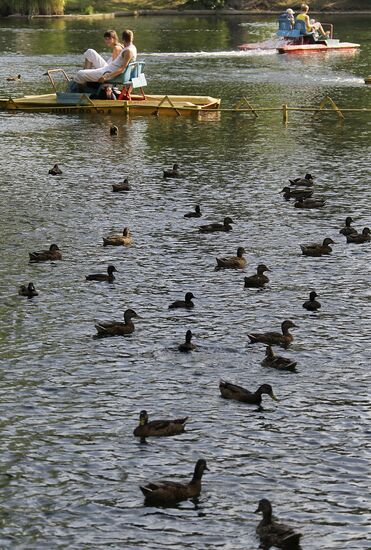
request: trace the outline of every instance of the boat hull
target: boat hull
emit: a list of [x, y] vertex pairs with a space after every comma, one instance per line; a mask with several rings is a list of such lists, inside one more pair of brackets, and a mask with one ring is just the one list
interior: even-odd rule
[[278, 53], [282, 54], [287, 53], [303, 54], [308, 53], [318, 53], [330, 51], [354, 51], [361, 47], [359, 44], [344, 42], [340, 42], [337, 44], [327, 44], [325, 42], [317, 44], [292, 45], [294, 44], [281, 46], [277, 48]]
[[207, 96], [175, 96], [153, 95], [148, 96], [144, 99], [140, 97], [134, 97], [130, 100], [91, 100], [87, 95], [83, 95], [77, 104], [64, 103], [57, 99], [56, 93], [36, 96], [26, 96], [19, 98], [0, 99], [0, 110], [14, 111], [45, 112], [49, 112], [65, 114], [76, 113], [122, 114], [145, 115], [176, 115], [189, 116], [205, 112], [212, 112], [219, 109], [221, 101], [220, 99]]

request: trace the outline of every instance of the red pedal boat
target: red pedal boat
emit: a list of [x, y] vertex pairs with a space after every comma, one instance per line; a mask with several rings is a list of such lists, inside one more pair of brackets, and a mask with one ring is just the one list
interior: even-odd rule
[[282, 54], [287, 53], [295, 53], [295, 54], [323, 52], [328, 51], [353, 51], [361, 47], [359, 44], [347, 42], [341, 42], [335, 39], [330, 39], [326, 40], [320, 41], [315, 44], [293, 44], [293, 43], [281, 46], [277, 48], [278, 53]]

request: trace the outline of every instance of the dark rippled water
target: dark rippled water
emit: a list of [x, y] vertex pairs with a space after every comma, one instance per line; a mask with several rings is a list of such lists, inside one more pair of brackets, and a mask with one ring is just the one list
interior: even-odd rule
[[[269, 497], [278, 516], [303, 532], [303, 549], [369, 549], [369, 380], [367, 371], [370, 361], [370, 245], [347, 245], [339, 232], [347, 215], [353, 215], [357, 229], [370, 224], [370, 115], [348, 115], [343, 125], [329, 116], [315, 123], [305, 114], [290, 115], [290, 127], [284, 128], [277, 113], [259, 117], [222, 115], [219, 120], [133, 118], [113, 121], [119, 126], [119, 137], [109, 137], [110, 117], [1, 114], [1, 322], [2, 364], [0, 381], [2, 430], [1, 457], [1, 546], [5, 548], [246, 549], [259, 547], [255, 534], [257, 501]], [[270, 55], [235, 55], [232, 47], [243, 39], [267, 38], [275, 24], [262, 21], [187, 20], [194, 32], [186, 34], [186, 21], [157, 18], [126, 22], [145, 37], [151, 91], [206, 93], [222, 98], [228, 106], [245, 94], [256, 104], [317, 104], [327, 92], [342, 105], [370, 107], [369, 92], [360, 79], [369, 72], [370, 48], [363, 21], [354, 18], [354, 39], [366, 42], [358, 56], [296, 59]], [[21, 35], [13, 22], [3, 22], [3, 74], [15, 73], [7, 47], [14, 32], [19, 39], [18, 60], [24, 83], [0, 83], [1, 95], [46, 90], [37, 80], [41, 72], [53, 65], [78, 66], [84, 31], [93, 36], [108, 24], [96, 23], [94, 28], [82, 23], [23, 23]], [[145, 507], [138, 485], [157, 478], [189, 479], [196, 460], [204, 456], [209, 466], [198, 507], [188, 501], [168, 510]], [[298, 324], [293, 345], [283, 354], [298, 361], [298, 374], [263, 369], [264, 345], [248, 345], [247, 332], [277, 329], [285, 317]], [[140, 410], [146, 408], [153, 417], [190, 415], [188, 433], [175, 438], [153, 439], [144, 447], [131, 436]], [[325, 209], [301, 212], [278, 193], [288, 179], [309, 171], [317, 176], [316, 192], [328, 200]], [[263, 410], [219, 398], [218, 382], [221, 377], [254, 390], [262, 383], [270, 383], [280, 401], [263, 400]], [[140, 314], [134, 335], [94, 341], [94, 319], [120, 319], [128, 306]], [[248, 264], [244, 271], [214, 271], [215, 257], [233, 254], [240, 244], [246, 248]], [[262, 261], [272, 269], [270, 285], [262, 292], [243, 289], [243, 279]], [[63, 262], [29, 265], [27, 252], [45, 247], [55, 241], [63, 251]], [[327, 235], [335, 241], [331, 257], [316, 258], [301, 257], [299, 244], [323, 239]], [[129, 248], [102, 248], [102, 235], [130, 226], [135, 243]], [[199, 235], [197, 225], [218, 220], [230, 214], [236, 223], [229, 234]], [[119, 270], [114, 285], [83, 282], [86, 274], [105, 270], [110, 262]], [[67, 54], [60, 53], [54, 41], [43, 57], [37, 45], [53, 28], [68, 45]], [[168, 304], [188, 291], [194, 292], [196, 306], [192, 312], [168, 311]], [[301, 305], [314, 287], [323, 306], [319, 314], [307, 313]], [[176, 349], [190, 327], [198, 350], [183, 356]], [[30, 301], [17, 296], [17, 286], [33, 280], [40, 296]], [[180, 180], [162, 180], [162, 169], [178, 161], [185, 176]], [[128, 176], [133, 190], [123, 195], [111, 193], [111, 184]], [[202, 205], [201, 221], [182, 218], [196, 203]], [[46, 172], [57, 161], [64, 174], [55, 179]], [[150, 43], [150, 29], [163, 39], [160, 45]], [[341, 22], [344, 38], [351, 39], [350, 30]], [[220, 41], [223, 54], [214, 54]]]

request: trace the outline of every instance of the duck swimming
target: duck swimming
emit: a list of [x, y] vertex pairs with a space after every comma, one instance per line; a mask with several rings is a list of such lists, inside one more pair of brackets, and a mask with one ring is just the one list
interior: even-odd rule
[[31, 282], [27, 285], [21, 285], [19, 288], [18, 294], [22, 296], [24, 296], [30, 299], [34, 297], [34, 296], [38, 296], [38, 293], [35, 288], [34, 284]]
[[122, 235], [110, 235], [106, 237], [103, 237], [103, 246], [128, 246], [132, 244], [132, 238], [130, 234], [130, 231], [128, 227], [124, 227]]
[[269, 278], [263, 273], [271, 270], [264, 264], [259, 264], [257, 268], [257, 273], [254, 275], [247, 277], [244, 278], [244, 287], [247, 288], [262, 288], [266, 284], [269, 282]]
[[115, 136], [119, 135], [118, 134], [118, 127], [115, 125], [114, 125], [110, 127], [110, 135]]
[[190, 309], [194, 307], [194, 303], [192, 301], [193, 298], [195, 298], [192, 292], [187, 292], [185, 295], [185, 300], [178, 300], [169, 305], [169, 309], [182, 308]]
[[166, 178], [176, 178], [180, 177], [179, 166], [177, 163], [175, 163], [172, 169], [164, 169], [163, 172], [163, 177]]
[[347, 243], [361, 244], [364, 243], [369, 242], [371, 239], [371, 232], [369, 228], [365, 227], [362, 232], [361, 234], [351, 234], [347, 235]]
[[294, 204], [294, 208], [309, 209], [321, 208], [325, 205], [326, 201], [323, 199], [309, 198], [305, 198], [305, 199], [301, 197]]
[[311, 174], [307, 173], [308, 174], [305, 174], [304, 178], [298, 178], [292, 179], [294, 180], [289, 179], [290, 184], [294, 186], [313, 186], [314, 184], [314, 178]]
[[61, 175], [62, 173], [62, 172], [59, 167], [58, 164], [55, 164], [49, 171], [48, 173], [52, 175]]
[[270, 501], [266, 499], [259, 500], [259, 505], [255, 513], [262, 512], [263, 518], [256, 528], [256, 532], [260, 538], [262, 548], [268, 549], [274, 546], [284, 550], [292, 550], [300, 548], [299, 544], [302, 533], [295, 533], [293, 529], [287, 525], [275, 522], [272, 518], [272, 507]]
[[322, 244], [316, 244], [300, 245], [301, 250], [303, 255], [312, 256], [318, 257], [323, 255], [327, 255], [331, 253], [333, 249], [328, 245], [336, 243], [330, 238], [325, 238]]
[[262, 366], [275, 368], [279, 370], [283, 370], [295, 372], [296, 370], [297, 362], [292, 361], [288, 358], [281, 356], [276, 355], [269, 344], [266, 349], [266, 353], [264, 358], [261, 363]]
[[265, 394], [269, 395], [273, 400], [277, 400], [277, 399], [273, 392], [272, 387], [268, 384], [264, 384], [258, 388], [255, 392], [251, 392], [243, 387], [227, 382], [223, 380], [220, 380], [219, 387], [221, 394], [222, 398], [230, 399], [254, 405], [260, 405], [262, 401], [262, 395]]
[[207, 232], [227, 232], [232, 230], [232, 224], [234, 223], [232, 219], [230, 217], [226, 217], [225, 219], [224, 217], [223, 223], [212, 223], [207, 225], [203, 225], [199, 227], [199, 231], [204, 233]]
[[6, 77], [6, 81], [10, 82], [17, 81], [21, 80], [21, 74], [17, 74], [19, 75]]
[[282, 333], [276, 332], [254, 333], [247, 334], [249, 339], [250, 339], [250, 343], [254, 343], [258, 342], [263, 343], [270, 345], [278, 345], [282, 347], [287, 348], [292, 342], [294, 338], [292, 334], [288, 332], [290, 328], [298, 328], [291, 320], [286, 320], [282, 322], [281, 327]]
[[62, 260], [62, 255], [59, 248], [56, 244], [51, 244], [48, 250], [44, 250], [42, 251], [29, 253], [30, 263], [34, 263], [48, 261], [53, 261]]
[[236, 256], [229, 257], [223, 258], [216, 258], [217, 264], [216, 269], [240, 269], [244, 268], [247, 262], [243, 255], [247, 251], [242, 247], [238, 247]]
[[303, 303], [303, 308], [307, 309], [309, 311], [316, 311], [321, 308], [321, 306], [320, 302], [315, 300], [315, 299], [318, 295], [315, 291], [311, 291], [309, 295], [309, 300]]
[[135, 326], [131, 319], [135, 317], [139, 318], [139, 315], [135, 311], [131, 309], [127, 309], [124, 313], [124, 322], [113, 321], [109, 322], [98, 322], [95, 326], [98, 333], [98, 336], [102, 337], [119, 336], [124, 336], [132, 334], [135, 330]]
[[167, 505], [172, 504], [192, 498], [197, 498], [201, 492], [201, 482], [204, 471], [208, 470], [206, 462], [204, 459], [199, 459], [196, 463], [192, 480], [188, 483], [183, 483], [165, 480], [149, 483], [144, 486], [140, 486], [140, 488], [145, 497], [145, 505]]
[[112, 187], [113, 192], [129, 191], [131, 189], [129, 183], [128, 178], [125, 178], [123, 182], [118, 184], [113, 184]]
[[345, 221], [345, 226], [338, 232], [343, 235], [346, 236], [353, 234], [357, 234], [358, 233], [356, 229], [350, 225], [355, 221], [351, 218], [353, 217], [348, 216]]
[[199, 204], [198, 206], [197, 204], [195, 207], [195, 210], [187, 213], [185, 214], [184, 215], [185, 218], [192, 218], [197, 217], [197, 218], [202, 216], [202, 215]]
[[303, 198], [303, 199], [311, 197], [313, 193], [313, 189], [293, 189], [289, 187], [286, 186], [279, 192], [284, 194], [283, 195], [284, 199], [289, 200], [292, 198], [297, 199]]
[[107, 274], [93, 274], [86, 276], [86, 281], [90, 281], [107, 282], [112, 283], [115, 279], [113, 272], [117, 272], [117, 270], [113, 265], [109, 265], [107, 269]]
[[185, 338], [185, 342], [180, 344], [178, 347], [178, 350], [182, 352], [189, 352], [195, 349], [197, 347], [191, 341], [191, 340], [193, 336], [191, 330], [187, 330]]
[[180, 419], [172, 419], [148, 421], [148, 415], [146, 410], [141, 410], [139, 417], [139, 425], [134, 430], [134, 436], [140, 437], [142, 442], [145, 442], [145, 438], [151, 436], [172, 436], [180, 434], [184, 432], [185, 425], [189, 417], [185, 417]]

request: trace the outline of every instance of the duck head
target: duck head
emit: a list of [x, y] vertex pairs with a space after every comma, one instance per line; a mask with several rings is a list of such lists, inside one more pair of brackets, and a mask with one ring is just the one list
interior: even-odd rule
[[277, 397], [274, 394], [271, 385], [267, 384], [264, 384], [258, 388], [257, 392], [259, 395], [266, 394], [270, 396], [273, 400], [278, 401]]
[[229, 225], [234, 223], [232, 219], [229, 217], [225, 217], [223, 221], [223, 224], [226, 225], [224, 226]]
[[362, 235], [370, 235], [371, 232], [370, 229], [371, 228], [365, 227], [362, 232]]
[[50, 252], [54, 251], [59, 250], [59, 247], [55, 244], [51, 244], [49, 248], [49, 251], [52, 251]]
[[130, 236], [130, 232], [128, 227], [125, 227], [123, 230], [123, 236], [126, 237]]
[[281, 326], [283, 334], [284, 334], [289, 330], [287, 329], [293, 328], [297, 328], [297, 324], [296, 326], [291, 320], [286, 320], [282, 322]]
[[194, 471], [193, 480], [191, 481], [201, 480], [203, 474], [205, 470], [209, 470], [207, 466], [206, 460], [202, 459], [199, 459], [196, 463]]
[[306, 180], [313, 180], [314, 178], [311, 174], [307, 173], [304, 178]]
[[258, 508], [255, 511], [255, 513], [263, 512], [263, 516], [271, 516], [272, 514], [272, 507], [270, 501], [267, 499], [261, 499], [259, 502]]
[[333, 240], [330, 238], [325, 238], [323, 241], [323, 246], [327, 246], [331, 244], [335, 244]]
[[290, 187], [286, 186], [279, 192], [282, 193], [290, 193], [291, 191]]
[[347, 216], [349, 217], [346, 217], [345, 223], [346, 227], [350, 227], [350, 224], [354, 222], [355, 221], [351, 218], [353, 217]]
[[264, 272], [268, 271], [270, 272], [271, 270], [264, 264], [259, 264], [257, 268], [257, 273], [258, 275], [262, 275]]
[[148, 415], [146, 410], [142, 410], [140, 413], [139, 418], [139, 422], [141, 426], [144, 425], [146, 425], [148, 422]]
[[197, 205], [195, 207], [195, 212], [197, 213], [201, 213], [200, 207], [201, 206]]
[[174, 171], [178, 171], [179, 167], [180, 166], [176, 163], [174, 164], [173, 165], [173, 169]]
[[237, 257], [242, 258], [243, 254], [247, 252], [246, 251], [243, 247], [238, 247], [237, 252]]
[[109, 275], [111, 276], [113, 272], [117, 272], [117, 270], [113, 265], [109, 265], [107, 269], [108, 276]]
[[275, 355], [273, 351], [272, 346], [268, 345], [266, 348], [266, 354], [265, 354], [267, 358], [273, 359]]
[[125, 323], [128, 323], [133, 317], [140, 318], [140, 317], [134, 310], [129, 308], [124, 313], [124, 317]]
[[186, 343], [190, 343], [193, 336], [193, 334], [191, 330], [187, 330], [185, 338]]
[[190, 302], [193, 298], [195, 298], [192, 292], [187, 292], [185, 295], [185, 300], [186, 302]]
[[315, 291], [311, 291], [309, 295], [310, 301], [314, 301], [315, 299], [318, 295]]

